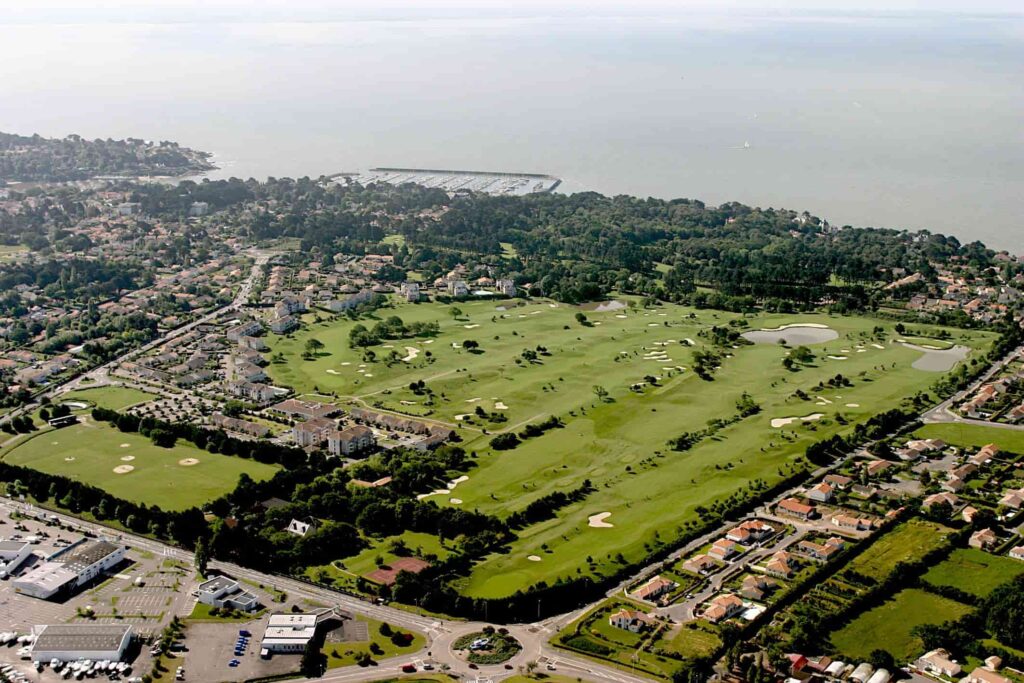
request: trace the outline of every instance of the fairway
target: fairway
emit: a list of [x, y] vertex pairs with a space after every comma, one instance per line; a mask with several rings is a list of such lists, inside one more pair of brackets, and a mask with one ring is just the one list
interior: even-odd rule
[[959, 423], [947, 423], [943, 424], [928, 424], [915, 431], [915, 436], [919, 438], [937, 438], [959, 447], [979, 447], [989, 443], [995, 443], [1002, 450], [1014, 453], [1024, 454], [1024, 430], [1020, 430]]
[[[504, 597], [539, 581], [577, 575], [577, 569], [605, 576], [618, 569], [617, 553], [632, 561], [648, 555], [653, 546], [680, 536], [685, 522], [697, 520], [697, 509], [738, 493], [758, 478], [769, 485], [779, 480], [810, 443], [851, 429], [850, 423], [864, 420], [929, 387], [941, 374], [911, 367], [923, 354], [898, 343], [888, 321], [859, 317], [772, 314], [749, 317], [738, 331], [798, 324], [828, 327], [839, 337], [811, 346], [816, 358], [797, 373], [782, 366], [789, 349], [776, 344], [714, 346], [707, 332], [743, 315], [675, 306], [585, 309], [586, 326], [575, 320], [580, 308], [544, 301], [498, 311], [496, 302], [459, 302], [463, 315], [453, 320], [450, 305], [402, 304], [376, 312], [381, 319], [395, 313], [405, 322], [438, 322], [441, 331], [435, 338], [395, 340], [373, 347], [377, 360], [365, 363], [362, 351], [348, 348], [349, 320], [315, 323], [291, 337], [270, 340], [285, 361], [268, 367], [274, 381], [303, 391], [336, 392], [342, 402], [424, 416], [459, 427], [465, 448], [479, 453], [478, 465], [452, 496], [434, 497], [434, 501], [504, 516], [549, 493], [573, 489], [589, 478], [596, 490], [584, 501], [559, 510], [558, 517], [523, 529], [507, 554], [493, 554], [478, 564], [460, 589], [469, 596]], [[730, 424], [683, 453], [671, 450], [667, 442], [684, 432], [703, 430], [711, 420], [732, 418], [744, 391], [760, 406], [760, 412]], [[494, 432], [521, 430], [524, 423], [538, 421], [556, 414], [566, 425], [525, 441], [513, 450], [496, 452], [488, 446]], [[720, 355], [712, 381], [701, 380], [692, 370], [695, 349], [715, 349]], [[951, 329], [952, 341], [979, 350], [987, 349], [993, 334]], [[310, 336], [325, 344], [325, 353], [310, 361], [301, 357]], [[435, 393], [432, 403], [408, 387], [420, 379]], [[772, 420], [820, 414], [819, 419], [777, 427]], [[824, 384], [839, 373], [850, 381], [845, 387]], [[587, 520], [607, 511], [606, 526], [595, 527]], [[461, 348], [467, 338], [480, 343], [478, 354]], [[547, 349], [535, 359], [522, 359], [523, 350]], [[876, 325], [888, 331], [876, 337]], [[490, 420], [496, 412], [507, 421]]]
[[[57, 430], [47, 429], [16, 445], [1, 456], [5, 462], [75, 479], [99, 487], [116, 497], [173, 511], [201, 505], [234, 489], [241, 474], [246, 473], [257, 481], [272, 477], [277, 467], [235, 457], [208, 453], [182, 441], [171, 450], [154, 446], [149, 439], [134, 433], [123, 433], [112, 427], [84, 418], [84, 422]], [[186, 466], [179, 462], [188, 459], [198, 460], [197, 464]], [[116, 468], [125, 473], [114, 473]]]
[[923, 577], [924, 581], [937, 586], [951, 586], [981, 598], [987, 597], [996, 587], [1012, 580], [1017, 576], [1024, 574], [1024, 562], [1007, 557], [999, 556], [974, 548], [955, 549], [948, 559], [930, 569]]
[[111, 386], [104, 386], [73, 391], [58, 397], [59, 402], [87, 402], [91, 404], [112, 410], [120, 411], [128, 407], [157, 398], [156, 395], [129, 387]]

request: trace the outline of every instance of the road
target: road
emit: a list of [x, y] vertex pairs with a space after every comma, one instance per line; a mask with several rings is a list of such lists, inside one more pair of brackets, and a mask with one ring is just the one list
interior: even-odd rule
[[1000, 423], [963, 417], [953, 411], [951, 406], [964, 400], [969, 396], [977, 391], [980, 386], [1002, 371], [1005, 366], [1024, 351], [1024, 345], [1015, 349], [995, 363], [966, 389], [958, 392], [938, 405], [922, 414], [921, 421], [927, 424], [956, 423], [1013, 430], [1024, 431], [1024, 425]]

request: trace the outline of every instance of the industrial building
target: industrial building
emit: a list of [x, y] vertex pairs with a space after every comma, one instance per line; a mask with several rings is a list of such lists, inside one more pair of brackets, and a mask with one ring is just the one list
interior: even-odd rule
[[198, 588], [197, 597], [200, 603], [219, 608], [235, 609], [248, 612], [256, 610], [259, 605], [258, 600], [255, 596], [242, 589], [237, 580], [224, 576], [216, 576], [202, 583]]
[[35, 638], [31, 653], [33, 661], [49, 662], [54, 659], [64, 662], [81, 660], [104, 661], [123, 661], [132, 637], [132, 626], [119, 624], [57, 624], [37, 626], [32, 630]]
[[45, 562], [29, 571], [14, 581], [13, 586], [16, 593], [42, 599], [56, 599], [69, 594], [103, 573], [116, 566], [124, 559], [125, 547], [101, 540], [99, 541], [83, 541], [50, 558]]
[[0, 577], [5, 578], [12, 575], [29, 557], [32, 553], [30, 542], [20, 541], [6, 540], [0, 542]]

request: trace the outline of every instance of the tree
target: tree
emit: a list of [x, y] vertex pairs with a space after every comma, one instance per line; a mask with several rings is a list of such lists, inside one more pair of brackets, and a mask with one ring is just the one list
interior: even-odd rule
[[463, 315], [463, 311], [457, 306], [453, 306], [449, 309], [449, 313], [453, 319], [458, 319]]
[[194, 563], [197, 573], [201, 576], [206, 576], [208, 565], [210, 558], [208, 545], [205, 538], [201, 538], [196, 541], [194, 555]]
[[595, 395], [599, 400], [604, 401], [608, 398], [609, 392], [603, 386], [597, 385], [592, 386], [592, 390]]
[[468, 339], [463, 342], [462, 347], [471, 352], [479, 348], [479, 344], [476, 340]]
[[309, 357], [315, 356], [324, 348], [324, 344], [315, 338], [309, 338], [305, 343], [305, 355]]
[[320, 651], [319, 640], [314, 637], [308, 641], [302, 656], [300, 667], [302, 674], [308, 678], [318, 678], [322, 676], [323, 672], [323, 658]]
[[868, 662], [877, 669], [885, 669], [890, 672], [896, 671], [896, 661], [892, 654], [883, 649], [874, 649], [869, 655]]
[[1017, 648], [1024, 647], [1024, 574], [998, 587], [993, 591], [985, 602], [982, 611], [985, 615], [985, 626], [994, 638], [1005, 645]]
[[580, 312], [576, 312], [574, 316], [577, 322], [581, 325], [586, 325], [588, 322], [588, 318], [584, 313]]

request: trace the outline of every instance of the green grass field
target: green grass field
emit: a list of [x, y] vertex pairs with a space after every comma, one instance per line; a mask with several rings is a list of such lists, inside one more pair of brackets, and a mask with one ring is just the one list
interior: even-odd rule
[[888, 576], [897, 563], [904, 561], [912, 561], [921, 557], [941, 545], [950, 529], [939, 524], [922, 520], [914, 519], [905, 523], [878, 539], [866, 550], [850, 562], [849, 568], [859, 573], [877, 580], [881, 580]]
[[[403, 303], [378, 315], [398, 314], [406, 321], [438, 321], [442, 332], [432, 340], [394, 340], [392, 349], [375, 348], [378, 360], [359, 369], [363, 354], [347, 347], [352, 321], [314, 323], [291, 338], [273, 338], [274, 353], [283, 353], [288, 362], [269, 366], [275, 382], [303, 391], [336, 392], [341, 400], [425, 416], [460, 427], [466, 449], [479, 452], [479, 465], [451, 495], [467, 508], [504, 516], [553, 491], [572, 489], [588, 478], [597, 488], [585, 501], [561, 510], [558, 518], [524, 529], [508, 554], [494, 554], [478, 565], [461, 587], [466, 594], [483, 597], [503, 596], [538, 582], [589, 570], [585, 558], [592, 556], [598, 574], [616, 570], [615, 553], [632, 560], [647, 555], [653, 544], [677, 537], [684, 522], [696, 519], [695, 508], [734, 495], [755, 479], [775, 483], [812, 442], [850, 429], [835, 418], [839, 412], [848, 423], [864, 420], [927, 388], [940, 374], [911, 368], [921, 353], [896, 344], [888, 322], [869, 318], [819, 315], [764, 315], [746, 319], [753, 330], [795, 323], [827, 324], [839, 333], [839, 339], [813, 346], [816, 362], [796, 373], [781, 366], [787, 349], [772, 343], [729, 349], [711, 383], [692, 373], [693, 351], [684, 340], [706, 346], [700, 332], [743, 316], [674, 306], [585, 312], [592, 326], [581, 326], [574, 317], [579, 308], [543, 301], [499, 312], [494, 301], [458, 303], [465, 315], [454, 321], [448, 305]], [[683, 432], [703, 429], [709, 420], [732, 416], [744, 390], [762, 407], [761, 413], [729, 426], [685, 453], [672, 452], [665, 442]], [[554, 413], [567, 424], [506, 452], [492, 452], [482, 431], [514, 430]], [[955, 342], [985, 350], [994, 338], [986, 332], [953, 331]], [[455, 418], [472, 414], [477, 407], [507, 415], [507, 423], [491, 423], [471, 416], [475, 425]], [[325, 344], [327, 354], [310, 361], [301, 360], [305, 342], [312, 336]], [[438, 398], [432, 406], [408, 389], [409, 382], [423, 379]], [[541, 344], [551, 353], [536, 363], [514, 363], [521, 352]], [[771, 419], [803, 416], [821, 412], [821, 420], [773, 428]], [[816, 385], [840, 373], [852, 380], [853, 387], [814, 389]], [[407, 347], [418, 350], [415, 360], [386, 364], [380, 360], [392, 350], [404, 356]], [[658, 385], [636, 394], [628, 388], [650, 374], [659, 377]], [[610, 511], [609, 528], [589, 527], [589, 516]], [[452, 347], [468, 339], [480, 342], [482, 354]], [[874, 339], [872, 329], [880, 324], [891, 332], [885, 340]], [[608, 390], [607, 402], [595, 396], [595, 385]], [[792, 396], [797, 388], [810, 394], [810, 401]], [[440, 504], [453, 504], [448, 497], [434, 497]]]
[[[403, 654], [414, 654], [424, 647], [425, 640], [422, 634], [406, 629], [393, 628], [394, 630], [412, 634], [413, 638], [408, 646], [400, 646], [393, 643], [390, 637], [383, 636], [380, 632], [381, 622], [359, 614], [355, 620], [367, 623], [369, 641], [327, 642], [321, 651], [327, 656], [328, 669], [354, 665], [357, 657], [360, 653], [369, 653], [376, 660], [385, 659]], [[381, 650], [378, 654], [374, 654], [371, 649], [374, 644]]]
[[441, 545], [437, 536], [416, 532], [406, 532], [400, 535], [392, 536], [381, 539], [370, 539], [372, 545], [356, 555], [337, 562], [336, 567], [355, 575], [361, 576], [373, 571], [377, 568], [376, 560], [379, 556], [385, 565], [399, 557], [387, 550], [393, 541], [403, 540], [414, 556], [432, 554], [443, 560], [452, 553]]
[[113, 386], [105, 386], [74, 391], [60, 396], [60, 402], [87, 402], [107, 409], [119, 411], [131, 406], [157, 398], [154, 394], [127, 387]]
[[936, 586], [951, 586], [982, 598], [987, 596], [998, 586], [1008, 582], [1024, 573], [1024, 562], [1006, 557], [998, 556], [973, 548], [955, 549], [948, 559], [930, 569], [922, 579]]
[[873, 609], [863, 613], [832, 636], [832, 643], [843, 655], [856, 661], [866, 660], [874, 649], [883, 649], [893, 655], [898, 663], [905, 663], [924, 652], [920, 640], [911, 635], [911, 629], [922, 624], [936, 624], [958, 618], [969, 612], [971, 608], [958, 602], [917, 589], [909, 589], [900, 592], [892, 599]]
[[995, 427], [987, 427], [978, 425], [957, 423], [923, 425], [914, 435], [920, 438], [938, 438], [958, 447], [979, 447], [989, 443], [994, 443], [1003, 450], [1024, 455], [1024, 431]]
[[[277, 467], [235, 457], [208, 453], [182, 441], [171, 450], [154, 446], [149, 439], [133, 433], [123, 433], [105, 424], [98, 424], [88, 418], [78, 424], [57, 430], [46, 429], [4, 451], [2, 457], [5, 462], [75, 479], [97, 486], [115, 496], [135, 502], [158, 506], [166, 510], [179, 510], [203, 504], [233, 489], [243, 471], [257, 481], [271, 478]], [[112, 471], [118, 466], [131, 466], [133, 470], [122, 475]], [[178, 461], [195, 458], [200, 463], [190, 466], [181, 465]]]

